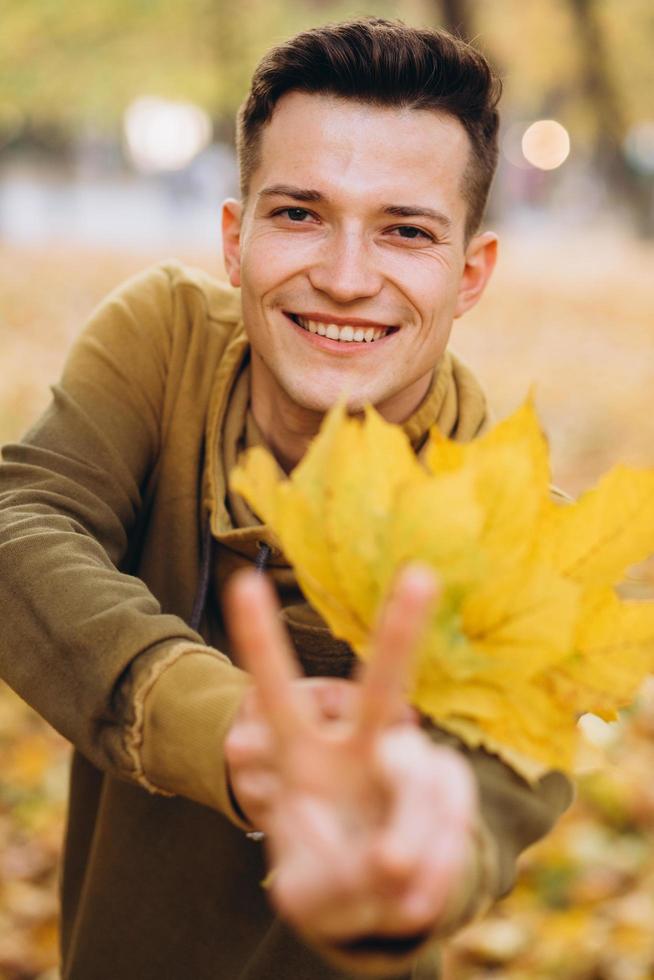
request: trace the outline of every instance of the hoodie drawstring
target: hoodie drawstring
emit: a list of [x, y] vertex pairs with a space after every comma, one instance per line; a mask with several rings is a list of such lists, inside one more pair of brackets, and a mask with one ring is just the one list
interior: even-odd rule
[[200, 577], [189, 624], [193, 630], [199, 631], [199, 627], [206, 602], [208, 592], [210, 577], [212, 546], [211, 519], [208, 517], [203, 531], [201, 551], [201, 558]]
[[266, 565], [271, 555], [272, 551], [271, 547], [264, 542], [258, 542], [258, 550], [255, 561], [255, 566], [256, 570], [259, 574], [263, 574]]
[[[211, 528], [210, 518], [207, 518], [202, 537], [200, 571], [200, 576], [189, 624], [192, 629], [198, 632], [207, 599], [210, 580], [211, 562], [213, 547], [213, 539]], [[255, 563], [256, 572], [263, 574], [272, 553], [271, 547], [264, 542], [259, 542]]]

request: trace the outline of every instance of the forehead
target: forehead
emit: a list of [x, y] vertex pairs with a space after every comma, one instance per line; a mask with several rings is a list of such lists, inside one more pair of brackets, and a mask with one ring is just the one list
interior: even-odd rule
[[281, 98], [262, 134], [259, 163], [252, 177], [250, 190], [256, 192], [269, 183], [287, 183], [318, 190], [331, 198], [342, 197], [372, 202], [379, 195], [388, 203], [403, 203], [398, 198], [410, 198], [413, 203], [448, 205], [453, 218], [466, 212], [461, 189], [470, 150], [469, 140], [462, 123], [448, 114], [429, 110], [373, 106], [334, 96], [291, 92]]

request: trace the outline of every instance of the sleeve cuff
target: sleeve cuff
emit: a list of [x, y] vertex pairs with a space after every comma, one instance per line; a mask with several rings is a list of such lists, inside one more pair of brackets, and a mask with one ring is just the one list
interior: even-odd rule
[[211, 648], [179, 643], [141, 693], [141, 738], [135, 740], [139, 757], [140, 783], [151, 791], [173, 795], [181, 795], [221, 812], [242, 830], [252, 830], [236, 808], [228, 783], [223, 744], [244, 695], [251, 683], [249, 676]]

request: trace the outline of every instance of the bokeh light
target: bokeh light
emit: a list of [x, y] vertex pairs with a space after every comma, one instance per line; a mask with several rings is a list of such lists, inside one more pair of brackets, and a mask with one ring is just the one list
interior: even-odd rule
[[133, 101], [125, 111], [123, 124], [126, 148], [130, 160], [137, 169], [145, 173], [179, 170], [188, 165], [211, 141], [212, 131], [211, 119], [203, 109], [189, 102], [164, 100], [159, 98], [144, 96]]
[[533, 166], [542, 170], [550, 170], [558, 168], [567, 158], [570, 152], [570, 137], [565, 127], [555, 120], [548, 119], [537, 121], [530, 125], [524, 133], [521, 144], [524, 157]]

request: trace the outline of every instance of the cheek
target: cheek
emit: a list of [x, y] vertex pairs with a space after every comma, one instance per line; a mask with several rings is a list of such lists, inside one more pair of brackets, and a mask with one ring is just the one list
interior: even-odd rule
[[387, 280], [395, 285], [411, 302], [422, 316], [431, 311], [437, 311], [448, 305], [457, 290], [458, 277], [442, 255], [426, 254], [415, 251], [397, 249], [397, 254], [387, 253], [383, 256], [383, 265], [382, 270]]
[[244, 285], [256, 292], [260, 296], [265, 295], [269, 290], [285, 283], [307, 266], [307, 250], [301, 243], [290, 236], [281, 240], [277, 235], [264, 235], [250, 239], [243, 248], [241, 258], [241, 276]]
[[455, 304], [455, 293], [448, 282], [432, 276], [429, 280], [419, 279], [413, 283], [413, 289], [407, 291], [407, 295], [417, 312], [422, 329], [430, 333], [440, 330], [444, 322], [450, 322], [452, 318]]
[[256, 294], [267, 288], [267, 283], [270, 278], [270, 271], [273, 265], [274, 255], [267, 250], [263, 242], [253, 242], [243, 249], [241, 257], [241, 276], [243, 289]]

